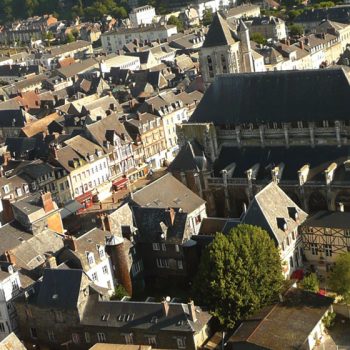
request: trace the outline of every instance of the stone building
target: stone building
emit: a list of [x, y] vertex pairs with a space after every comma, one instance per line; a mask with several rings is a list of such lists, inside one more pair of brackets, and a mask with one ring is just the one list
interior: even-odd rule
[[225, 73], [251, 72], [254, 71], [253, 56], [250, 44], [249, 30], [243, 21], [241, 19], [236, 31], [218, 12], [214, 17], [212, 24], [211, 24], [205, 40], [199, 54], [201, 71], [204, 83], [208, 85], [210, 83], [214, 81], [215, 75]]
[[110, 301], [105, 290], [92, 283], [82, 270], [58, 269], [46, 269], [42, 281], [38, 282], [32, 290], [17, 300], [16, 306], [21, 334], [27, 346], [46, 346], [52, 349], [60, 349], [66, 345], [71, 349], [78, 349], [87, 350], [97, 343], [137, 344], [138, 345], [149, 344], [159, 348], [196, 350], [201, 347], [211, 333], [210, 327], [212, 316], [191, 302], [184, 304], [165, 300], [161, 302], [155, 302], [152, 298], [148, 301]]
[[[321, 210], [334, 210], [337, 202], [342, 202], [347, 212], [350, 208], [350, 193], [348, 188], [350, 169], [348, 154], [348, 133], [349, 127], [347, 102], [350, 92], [347, 68], [323, 69], [322, 70], [286, 71], [218, 76], [207, 91], [188, 123], [178, 127], [179, 140], [182, 148], [169, 169], [175, 176], [207, 201], [208, 215], [237, 216], [259, 191], [272, 180], [278, 183], [283, 190], [304, 210], [311, 213]], [[223, 204], [224, 188], [229, 191], [229, 202]]]

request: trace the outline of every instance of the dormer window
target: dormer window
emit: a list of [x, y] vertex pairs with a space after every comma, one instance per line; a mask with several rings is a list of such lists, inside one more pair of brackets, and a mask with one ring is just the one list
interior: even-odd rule
[[105, 253], [104, 248], [103, 246], [99, 246], [98, 249], [98, 251], [100, 259], [103, 259], [105, 257]]
[[94, 255], [92, 252], [88, 252], [87, 255], [87, 259], [88, 263], [91, 267], [92, 264], [93, 266], [95, 262]]

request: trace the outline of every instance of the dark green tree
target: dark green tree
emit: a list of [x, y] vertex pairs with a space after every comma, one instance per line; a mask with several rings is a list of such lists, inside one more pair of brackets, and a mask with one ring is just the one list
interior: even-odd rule
[[74, 42], [76, 40], [74, 35], [71, 33], [67, 33], [66, 36], [66, 42], [69, 43]]
[[211, 9], [206, 9], [205, 11], [204, 9], [202, 20], [202, 24], [206, 26], [210, 25], [212, 23], [213, 19], [213, 14]]
[[342, 296], [347, 303], [350, 303], [350, 253], [346, 252], [337, 256], [335, 260], [335, 264], [329, 276], [328, 281], [330, 289]]
[[260, 33], [259, 32], [255, 32], [251, 34], [250, 39], [255, 42], [262, 45], [265, 45], [267, 41], [265, 37]]
[[289, 29], [290, 35], [295, 37], [299, 37], [303, 35], [304, 34], [304, 30], [302, 26], [298, 24], [294, 24], [289, 27]]
[[238, 320], [245, 318], [273, 300], [278, 294], [283, 282], [282, 270], [279, 252], [269, 234], [261, 228], [249, 225], [240, 225], [227, 235], [218, 233], [213, 241], [203, 253], [198, 273], [194, 282], [193, 291], [197, 304], [208, 306], [213, 315], [217, 317], [222, 325], [228, 328], [233, 328]]
[[319, 290], [319, 282], [316, 274], [315, 273], [311, 273], [303, 278], [304, 279], [300, 282], [300, 286], [305, 290], [317, 293]]
[[113, 300], [120, 300], [125, 296], [129, 296], [127, 292], [124, 287], [120, 284], [118, 284], [115, 288], [114, 292], [111, 298]]
[[167, 22], [168, 25], [175, 25], [177, 26], [177, 30], [180, 31], [184, 30], [184, 25], [183, 21], [179, 18], [173, 15], [171, 16], [170, 16]]

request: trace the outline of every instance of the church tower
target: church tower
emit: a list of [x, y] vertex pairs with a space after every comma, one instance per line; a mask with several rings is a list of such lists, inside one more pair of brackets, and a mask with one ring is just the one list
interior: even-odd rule
[[241, 46], [240, 44], [240, 46], [242, 59], [242, 63], [241, 72], [253, 72], [254, 70], [252, 51], [250, 43], [250, 39], [249, 30], [248, 28], [242, 19], [240, 19], [238, 28], [237, 29], [237, 33], [240, 39]]

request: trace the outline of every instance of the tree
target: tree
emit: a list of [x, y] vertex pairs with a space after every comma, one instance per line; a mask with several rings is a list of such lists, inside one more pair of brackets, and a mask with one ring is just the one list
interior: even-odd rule
[[329, 276], [328, 283], [329, 281], [329, 287], [335, 292], [342, 296], [346, 302], [350, 302], [350, 253], [346, 252], [337, 256], [335, 260], [335, 264]]
[[170, 25], [176, 25], [179, 32], [183, 30], [184, 28], [184, 24], [181, 20], [181, 19], [173, 15], [171, 15], [168, 20], [167, 24]]
[[316, 274], [314, 273], [312, 273], [307, 276], [304, 277], [300, 284], [301, 287], [306, 290], [309, 291], [317, 293], [319, 290], [319, 282]]
[[71, 43], [75, 41], [76, 40], [73, 34], [71, 33], [67, 33], [66, 36], [66, 41], [67, 43]]
[[54, 38], [54, 36], [52, 32], [50, 31], [49, 31], [45, 33], [44, 36], [44, 40], [47, 41], [48, 46], [52, 45], [51, 44], [51, 42]]
[[304, 34], [304, 30], [302, 26], [297, 24], [294, 24], [289, 27], [289, 31], [291, 36], [297, 36], [299, 37], [303, 35]]
[[213, 14], [211, 9], [206, 9], [203, 11], [202, 24], [205, 26], [207, 26], [211, 24], [213, 20]]
[[198, 273], [194, 281], [193, 292], [197, 303], [208, 306], [212, 314], [217, 317], [222, 325], [228, 328], [233, 328], [238, 320], [246, 318], [274, 299], [282, 286], [283, 278], [279, 252], [274, 243], [266, 231], [258, 227], [249, 225], [240, 225], [227, 235], [218, 233], [213, 241], [203, 253]]
[[259, 44], [264, 45], [265, 45], [267, 41], [265, 37], [260, 33], [258, 32], [254, 32], [256, 33], [252, 33], [250, 37], [252, 41], [253, 41]]
[[111, 300], [120, 300], [125, 296], [129, 296], [127, 292], [124, 287], [120, 284], [118, 284], [115, 288], [114, 292], [111, 298]]

